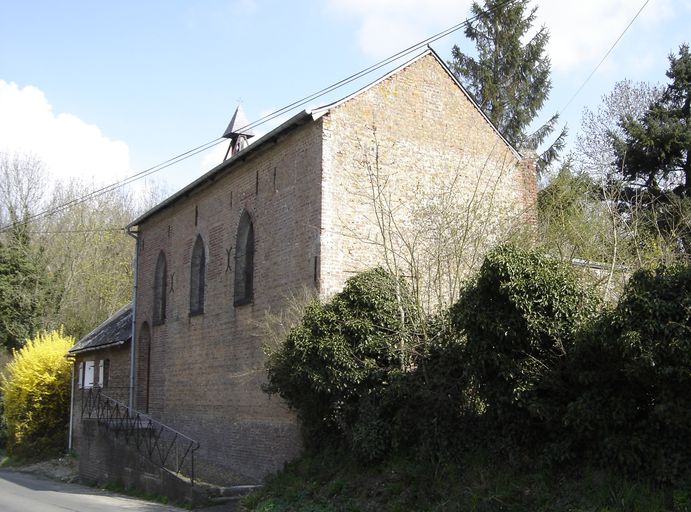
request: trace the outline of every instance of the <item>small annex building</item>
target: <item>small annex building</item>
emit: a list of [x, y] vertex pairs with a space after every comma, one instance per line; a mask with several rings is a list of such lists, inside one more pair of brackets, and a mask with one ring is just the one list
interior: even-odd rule
[[71, 399], [71, 413], [69, 431], [69, 447], [77, 445], [82, 437], [82, 405], [87, 403], [91, 394], [98, 391], [124, 403], [129, 400], [131, 348], [132, 328], [132, 303], [125, 306], [77, 342], [67, 353], [73, 360], [73, 383]]
[[122, 308], [111, 317], [77, 342], [67, 353], [74, 357], [75, 381], [77, 392], [94, 388], [99, 388], [112, 397], [122, 401], [127, 401], [130, 387], [130, 344], [132, 333], [132, 303]]
[[382, 263], [375, 188], [385, 186], [387, 203], [406, 227], [433, 213], [449, 197], [466, 206], [472, 204], [482, 242], [472, 246], [479, 253], [518, 226], [534, 222], [537, 187], [534, 158], [525, 158], [500, 135], [435, 52], [430, 49], [356, 93], [324, 107], [303, 111], [248, 145], [251, 134], [238, 112], [226, 134], [232, 145], [226, 160], [131, 223], [128, 228], [137, 238], [134, 306], [110, 321], [126, 330], [127, 314], [133, 319], [134, 343], [90, 345], [86, 337], [72, 350], [85, 377], [75, 378], [74, 389], [102, 370], [96, 361], [109, 361], [109, 385], [115, 381], [115, 365], [123, 371], [118, 383], [128, 381], [130, 364], [134, 367], [130, 407], [198, 441], [195, 463], [198, 479], [225, 484], [258, 482], [301, 452], [298, 420], [279, 398], [262, 392], [265, 375], [262, 326], [267, 316], [284, 310], [293, 298], [306, 292], [321, 299], [333, 296], [354, 273]]

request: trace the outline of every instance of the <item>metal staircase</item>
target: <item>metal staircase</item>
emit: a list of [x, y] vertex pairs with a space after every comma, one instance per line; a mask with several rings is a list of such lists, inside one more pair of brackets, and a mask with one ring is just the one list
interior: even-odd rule
[[102, 393], [100, 388], [83, 389], [81, 405], [81, 419], [95, 419], [102, 426], [115, 434], [116, 438], [122, 436], [125, 442], [136, 448], [138, 453], [159, 467], [178, 475], [188, 478], [193, 486], [195, 481], [195, 467], [194, 463], [195, 453], [199, 448], [199, 443], [185, 435], [153, 419], [149, 416], [133, 409], [118, 401]]

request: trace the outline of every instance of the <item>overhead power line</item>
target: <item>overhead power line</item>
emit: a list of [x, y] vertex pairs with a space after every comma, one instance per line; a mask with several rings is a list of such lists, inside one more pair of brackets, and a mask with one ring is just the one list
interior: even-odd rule
[[[126, 178], [95, 190], [79, 197], [29, 216], [22, 221], [27, 222], [35, 221], [45, 217], [49, 217], [94, 198], [117, 189], [142, 178], [171, 166], [185, 159], [207, 150], [222, 141], [222, 137], [214, 140], [191, 149], [154, 166], [148, 168]], [[4, 232], [11, 228], [13, 224], [9, 224], [0, 228], [0, 232]]]
[[[493, 9], [482, 12], [444, 30], [403, 50], [356, 73], [314, 93], [273, 112], [242, 128], [240, 130], [253, 128], [282, 115], [290, 111], [305, 105], [311, 101], [325, 95], [388, 65], [429, 45], [463, 28], [485, 14], [491, 13]], [[497, 10], [506, 5], [513, 3], [518, 0], [505, 0], [493, 8]]]
[[[257, 127], [355, 81], [427, 46], [463, 28], [483, 15], [490, 13], [492, 9], [482, 12], [448, 28], [366, 68], [329, 86], [285, 106], [239, 129], [244, 130]], [[124, 179], [98, 189], [55, 207], [39, 212], [28, 217], [25, 221], [33, 221], [56, 214], [98, 196], [109, 192], [155, 173], [220, 144], [224, 139], [220, 137], [186, 151], [161, 163], [143, 170]], [[504, 6], [513, 3], [518, 0], [506, 0], [493, 7], [499, 9]], [[11, 224], [0, 227], [0, 232], [4, 232], [11, 228]]]
[[564, 112], [583, 89], [601, 66], [629, 29], [650, 1], [651, 0], [646, 0], [628, 24], [619, 35], [607, 51], [599, 62], [561, 110], [560, 113]]
[[78, 234], [95, 233], [118, 232], [124, 232], [127, 230], [123, 227], [103, 227], [105, 228], [76, 229], [54, 230], [29, 230], [28, 233], [29, 235], [42, 234]]

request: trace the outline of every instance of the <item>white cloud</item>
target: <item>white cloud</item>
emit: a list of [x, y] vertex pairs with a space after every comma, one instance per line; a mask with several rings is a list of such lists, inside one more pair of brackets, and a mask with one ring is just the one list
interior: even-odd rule
[[[599, 62], [617, 38], [631, 21], [644, 3], [628, 0], [580, 0], [576, 2], [562, 2], [548, 1], [540, 2], [538, 8], [538, 19], [550, 29], [549, 51], [554, 70], [569, 71], [581, 65]], [[670, 18], [673, 12], [671, 0], [659, 0], [646, 6], [629, 30], [633, 33], [643, 28], [656, 25]], [[633, 37], [630, 32], [623, 37]]]
[[428, 0], [423, 3], [418, 0], [329, 0], [329, 6], [335, 13], [361, 19], [360, 28], [358, 32], [358, 45], [366, 55], [375, 58], [387, 57], [463, 20], [466, 16], [471, 2], [470, 0]]
[[100, 183], [109, 183], [125, 177], [131, 173], [129, 162], [129, 150], [126, 143], [107, 138], [97, 126], [89, 124], [69, 113], [54, 113], [52, 107], [41, 90], [33, 86], [19, 87], [16, 83], [0, 80], [0, 151], [12, 153], [16, 152], [30, 153], [41, 159], [50, 175], [58, 179], [80, 178], [89, 182]]
[[[428, 0], [423, 3], [418, 0], [329, 0], [328, 6], [336, 13], [359, 19], [358, 42], [362, 52], [374, 58], [383, 58], [403, 49], [461, 21], [469, 16], [471, 0]], [[630, 0], [583, 0], [568, 2], [553, 0], [539, 0], [530, 4], [538, 7], [536, 25], [545, 24], [550, 31], [549, 53], [554, 70], [570, 71], [584, 64], [590, 64], [598, 62], [643, 4], [643, 0], [634, 2]], [[682, 3], [688, 6], [689, 0], [657, 0], [647, 5], [632, 28], [655, 26], [672, 17], [675, 9], [680, 9]], [[449, 38], [461, 43], [464, 37], [462, 32], [457, 32]]]

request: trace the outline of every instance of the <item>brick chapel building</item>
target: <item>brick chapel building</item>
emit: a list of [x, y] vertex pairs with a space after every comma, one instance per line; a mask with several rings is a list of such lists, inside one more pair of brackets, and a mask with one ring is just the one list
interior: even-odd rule
[[[261, 388], [266, 379], [261, 325], [267, 313], [281, 311], [292, 296], [306, 290], [323, 299], [339, 291], [348, 277], [381, 261], [381, 251], [371, 242], [378, 230], [371, 209], [371, 166], [388, 175], [388, 198], [406, 213], [424, 192], [456, 190], [469, 201], [480, 190], [492, 190], [492, 203], [486, 202], [498, 229], [512, 229], [517, 224], [535, 220], [536, 182], [534, 162], [523, 158], [492, 125], [442, 61], [431, 49], [389, 74], [343, 100], [321, 108], [303, 111], [251, 144], [238, 118], [229, 127], [232, 149], [228, 159], [130, 224], [137, 239], [135, 298], [131, 312], [134, 335], [108, 351], [117, 351], [126, 345], [134, 358], [125, 362], [118, 356], [120, 383], [108, 382], [114, 388], [132, 386], [130, 407], [200, 442], [195, 464], [200, 479], [221, 482], [257, 482], [300, 453], [300, 430], [295, 416], [278, 397], [265, 394]], [[77, 358], [78, 370], [90, 361], [105, 361], [96, 348]], [[88, 384], [76, 371], [74, 389]], [[75, 411], [75, 442], [79, 445], [79, 419]], [[91, 362], [92, 382], [102, 367]]]

